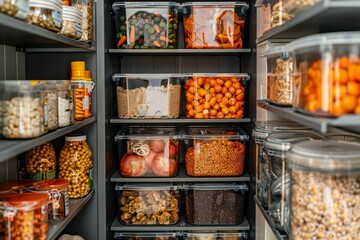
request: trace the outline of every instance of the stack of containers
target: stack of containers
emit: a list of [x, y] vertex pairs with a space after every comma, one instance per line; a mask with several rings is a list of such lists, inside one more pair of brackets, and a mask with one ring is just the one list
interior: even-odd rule
[[62, 0], [29, 0], [30, 8], [30, 12], [27, 21], [32, 24], [34, 24], [52, 31], [57, 32], [61, 31], [62, 25]]
[[62, 12], [63, 24], [61, 30], [59, 34], [78, 40], [82, 37], [82, 17], [83, 19], [82, 13], [78, 8], [70, 6], [63, 6], [63, 14]]

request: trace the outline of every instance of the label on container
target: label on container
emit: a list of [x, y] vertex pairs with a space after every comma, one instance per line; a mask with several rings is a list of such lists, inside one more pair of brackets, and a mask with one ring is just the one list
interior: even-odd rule
[[62, 193], [64, 196], [64, 212], [66, 218], [69, 214], [69, 201], [68, 194], [69, 193], [66, 192]]
[[61, 28], [62, 24], [62, 14], [58, 11], [52, 11], [52, 15], [54, 23], [57, 28]]
[[82, 24], [77, 22], [75, 23], [76, 35], [77, 37], [81, 37], [82, 35]]
[[[29, 7], [29, 1], [27, 0], [18, 0], [17, 3], [18, 12], [17, 13], [15, 16], [15, 17], [20, 19], [24, 19], [28, 16], [30, 8]], [[2, 0], [0, 0], [0, 5], [2, 5]]]
[[89, 172], [89, 189], [92, 190], [93, 189], [93, 185], [94, 173], [94, 168], [91, 168]]
[[46, 172], [29, 173], [28, 174], [29, 179], [36, 180], [43, 180], [52, 179], [56, 178], [56, 170], [52, 170], [54, 171]]

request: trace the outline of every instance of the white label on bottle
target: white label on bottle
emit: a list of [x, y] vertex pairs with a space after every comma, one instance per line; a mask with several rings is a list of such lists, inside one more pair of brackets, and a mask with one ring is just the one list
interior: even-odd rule
[[[15, 17], [20, 19], [24, 19], [28, 16], [29, 12], [29, 1], [27, 0], [18, 0], [17, 3], [18, 12], [17, 13], [15, 16]], [[0, 0], [0, 5], [2, 4], [2, 0]]]
[[53, 19], [54, 23], [57, 28], [60, 28], [62, 24], [62, 15], [61, 13], [57, 11], [53, 11], [52, 14]]
[[78, 23], [78, 21], [75, 25], [76, 32], [76, 36], [81, 37], [82, 35], [82, 27], [81, 23]]
[[63, 193], [64, 197], [65, 211], [65, 217], [69, 215], [69, 202], [68, 193], [66, 192]]

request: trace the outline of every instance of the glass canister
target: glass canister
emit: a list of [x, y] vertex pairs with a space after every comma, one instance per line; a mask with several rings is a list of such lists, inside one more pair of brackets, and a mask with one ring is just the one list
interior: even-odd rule
[[306, 141], [294, 145], [287, 155], [290, 169], [291, 183], [291, 239], [359, 239], [360, 229], [360, 145], [355, 143], [330, 141]]
[[22, 20], [26, 19], [27, 15], [28, 16], [30, 9], [29, 4], [29, 0], [3, 0], [1, 1], [0, 2], [0, 12], [2, 12], [8, 15], [13, 16]]
[[47, 122], [48, 130], [48, 131], [52, 131], [57, 129], [58, 127], [58, 92], [56, 86], [56, 81], [46, 81], [45, 86], [45, 100], [47, 108], [46, 113], [47, 111], [47, 120], [44, 120]]
[[65, 81], [61, 81], [57, 83], [58, 97], [58, 121], [59, 127], [65, 127], [71, 125], [74, 121], [74, 114], [73, 107], [74, 109], [73, 98], [73, 90], [72, 90], [70, 85]]
[[82, 21], [82, 36], [80, 40], [80, 41], [85, 42], [91, 42], [93, 39], [93, 0], [72, 0], [72, 6], [76, 7], [77, 8], [81, 11], [83, 16]]
[[5, 240], [24, 239], [34, 239], [43, 240], [47, 239], [48, 222], [47, 213], [49, 198], [47, 194], [33, 193], [22, 193], [20, 194], [16, 194], [5, 198], [3, 203], [4, 207], [3, 214], [3, 218], [6, 224], [5, 231]]
[[55, 32], [60, 32], [62, 25], [62, 0], [29, 0], [30, 8], [30, 12], [26, 22], [42, 27]]
[[36, 147], [25, 153], [26, 167], [26, 172], [29, 179], [37, 180], [52, 179], [56, 177], [56, 169], [57, 161], [55, 149], [51, 143], [47, 143]]
[[69, 198], [80, 198], [85, 196], [92, 190], [93, 186], [93, 157], [92, 152], [89, 146], [86, 141], [86, 135], [78, 135], [74, 134], [65, 137], [65, 143], [60, 153], [59, 160], [59, 178], [65, 179], [69, 181], [68, 192]]

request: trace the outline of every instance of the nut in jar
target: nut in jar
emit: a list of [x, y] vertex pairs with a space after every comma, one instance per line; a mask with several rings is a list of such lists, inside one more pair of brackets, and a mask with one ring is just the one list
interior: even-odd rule
[[27, 176], [31, 179], [35, 180], [52, 179], [56, 177], [56, 153], [54, 147], [50, 142], [45, 144], [41, 145], [32, 149], [26, 153], [25, 157], [26, 163], [26, 170]]
[[4, 0], [0, 1], [0, 12], [2, 12], [8, 15], [13, 16], [22, 20], [26, 18], [29, 13], [30, 10], [29, 5], [29, 0]]
[[69, 198], [80, 198], [85, 196], [91, 191], [93, 184], [93, 160], [92, 152], [86, 141], [86, 135], [70, 135], [65, 138], [65, 143], [60, 153], [59, 162], [59, 177], [64, 179], [69, 180], [68, 191]]

